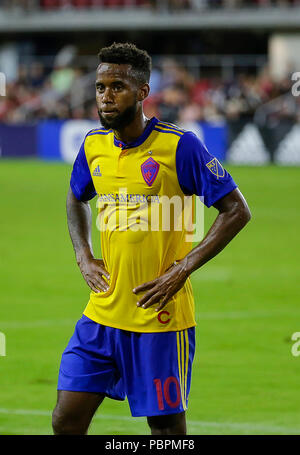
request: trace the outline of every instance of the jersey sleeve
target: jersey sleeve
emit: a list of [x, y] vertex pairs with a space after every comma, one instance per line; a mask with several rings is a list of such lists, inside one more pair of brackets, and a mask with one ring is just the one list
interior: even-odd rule
[[237, 186], [230, 174], [227, 172], [216, 158], [210, 154], [199, 138], [193, 132], [186, 132], [181, 138], [178, 143], [176, 154], [176, 167], [179, 184], [184, 194], [189, 195], [195, 194], [204, 198], [203, 201], [206, 206], [209, 207], [236, 188]]
[[96, 194], [89, 167], [87, 161], [83, 142], [74, 163], [72, 172], [71, 176], [70, 185], [73, 193], [78, 200], [82, 201], [86, 201], [92, 199]]

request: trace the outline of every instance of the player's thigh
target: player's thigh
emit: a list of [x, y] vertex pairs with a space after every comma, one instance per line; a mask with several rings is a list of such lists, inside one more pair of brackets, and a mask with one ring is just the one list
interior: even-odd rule
[[105, 397], [105, 395], [101, 393], [81, 392], [59, 390], [57, 396], [57, 401], [52, 418], [53, 427], [58, 431], [66, 429], [71, 429], [71, 427], [78, 427], [78, 429], [83, 428], [81, 429], [86, 430], [91, 421], [93, 416]]

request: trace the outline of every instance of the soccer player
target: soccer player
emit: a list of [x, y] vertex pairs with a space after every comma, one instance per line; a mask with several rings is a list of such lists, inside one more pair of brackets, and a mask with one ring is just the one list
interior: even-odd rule
[[[58, 399], [53, 414], [53, 430], [55, 434], [86, 434], [94, 414], [105, 397], [123, 401], [127, 395], [132, 416], [146, 416], [153, 435], [186, 434], [186, 417], [195, 345], [194, 301], [189, 275], [219, 253], [249, 221], [250, 213], [246, 202], [233, 179], [193, 133], [154, 118], [148, 119], [143, 114], [143, 102], [148, 95], [151, 60], [146, 52], [129, 43], [114, 44], [100, 51], [96, 79], [96, 100], [102, 127], [91, 131], [86, 135], [74, 164], [67, 199], [67, 214], [69, 230], [79, 268], [91, 291], [89, 301], [62, 356], [58, 381]], [[214, 206], [219, 213], [203, 240], [194, 248], [188, 234], [190, 228], [183, 222], [179, 230], [176, 219], [163, 226], [163, 201], [172, 201], [172, 213], [192, 215], [194, 204], [184, 205], [187, 199], [194, 199], [195, 195], [202, 197], [206, 207]], [[99, 213], [97, 221], [101, 234], [102, 260], [94, 258], [91, 240], [91, 210], [88, 201], [97, 196]]]

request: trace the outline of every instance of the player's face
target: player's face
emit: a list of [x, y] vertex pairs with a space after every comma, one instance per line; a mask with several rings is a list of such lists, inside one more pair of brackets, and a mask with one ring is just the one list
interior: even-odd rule
[[97, 69], [96, 86], [96, 99], [99, 117], [103, 126], [108, 129], [121, 129], [130, 124], [134, 119], [136, 115], [138, 106], [138, 89], [136, 81], [130, 74], [131, 65], [123, 64], [101, 63]]

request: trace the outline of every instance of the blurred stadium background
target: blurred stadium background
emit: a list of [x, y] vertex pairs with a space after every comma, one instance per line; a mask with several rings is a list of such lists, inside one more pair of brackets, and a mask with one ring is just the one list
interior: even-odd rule
[[[145, 113], [194, 131], [231, 172], [249, 202], [254, 217], [245, 230], [222, 254], [192, 276], [197, 308], [197, 347], [188, 414], [189, 434], [300, 434], [299, 393], [300, 358], [291, 356], [292, 334], [300, 330], [299, 282], [300, 98], [297, 88], [300, 73], [300, 1], [293, 0], [0, 0], [0, 177], [1, 199], [0, 280], [1, 288], [0, 331], [6, 336], [6, 356], [0, 357], [0, 434], [51, 434], [50, 414], [56, 400], [56, 383], [60, 356], [87, 301], [88, 291], [76, 266], [66, 227], [65, 200], [72, 164], [84, 135], [99, 122], [94, 100], [94, 82], [98, 49], [115, 41], [131, 41], [148, 51], [153, 59], [150, 97], [145, 103]], [[127, 404], [106, 400], [91, 426], [91, 434], [148, 434], [144, 419], [131, 419]], [[206, 229], [217, 213], [206, 209]], [[100, 256], [98, 233], [93, 230], [95, 249]]]

